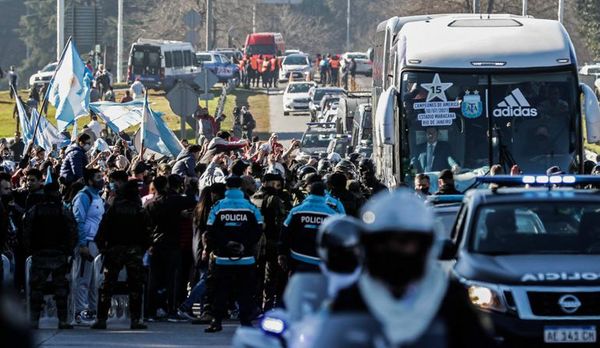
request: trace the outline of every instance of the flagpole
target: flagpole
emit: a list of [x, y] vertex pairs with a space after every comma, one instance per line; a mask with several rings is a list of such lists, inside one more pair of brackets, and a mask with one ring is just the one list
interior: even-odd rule
[[148, 93], [145, 93], [144, 108], [142, 114], [142, 119], [140, 131], [141, 131], [140, 138], [140, 159], [143, 160], [142, 156], [143, 156], [144, 151], [145, 125], [144, 127], [145, 121], [144, 117], [148, 118], [149, 117], [148, 112], [149, 114], [148, 97]]
[[67, 48], [71, 42], [72, 41], [72, 37], [70, 36], [67, 42], [63, 48], [63, 50], [61, 54], [55, 71], [54, 71], [48, 87], [44, 96], [44, 98], [40, 109], [38, 113], [39, 113], [40, 117], [39, 116], [35, 126], [33, 135], [32, 139], [35, 141], [36, 134], [39, 126], [39, 121], [43, 112], [43, 110], [47, 107], [48, 101], [48, 96], [50, 89], [50, 85], [54, 80], [56, 76], [56, 74], [59, 70], [62, 64]]

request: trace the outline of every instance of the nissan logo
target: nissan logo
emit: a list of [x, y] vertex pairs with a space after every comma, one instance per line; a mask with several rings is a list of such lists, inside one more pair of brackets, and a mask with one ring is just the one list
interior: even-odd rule
[[575, 296], [570, 294], [566, 294], [568, 295], [564, 295], [559, 299], [558, 304], [561, 307], [562, 311], [568, 314], [571, 314], [575, 312], [581, 307], [581, 303], [579, 299]]

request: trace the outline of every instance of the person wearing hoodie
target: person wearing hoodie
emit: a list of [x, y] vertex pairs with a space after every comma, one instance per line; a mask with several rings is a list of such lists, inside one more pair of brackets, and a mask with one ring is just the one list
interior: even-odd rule
[[200, 145], [192, 145], [182, 151], [178, 156], [174, 165], [172, 169], [171, 174], [176, 174], [182, 177], [195, 177], [196, 175], [195, 166], [196, 168], [196, 163], [200, 156], [202, 148]]
[[226, 131], [221, 131], [216, 134], [216, 137], [211, 140], [208, 145], [206, 151], [200, 160], [200, 163], [209, 164], [214, 156], [220, 153], [228, 152], [234, 150], [241, 149], [248, 145], [248, 143], [246, 140], [242, 140], [235, 142], [229, 141], [231, 137], [230, 133]]
[[78, 136], [76, 143], [71, 145], [67, 150], [60, 170], [60, 179], [63, 184], [67, 186], [83, 177], [84, 171], [88, 163], [88, 159], [85, 153], [90, 150], [92, 145], [92, 139], [87, 133], [83, 133]]

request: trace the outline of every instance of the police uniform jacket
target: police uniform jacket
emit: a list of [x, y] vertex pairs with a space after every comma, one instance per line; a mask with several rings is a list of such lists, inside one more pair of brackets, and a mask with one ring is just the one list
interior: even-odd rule
[[262, 234], [263, 218], [259, 209], [244, 197], [244, 193], [239, 189], [228, 189], [225, 194], [225, 198], [216, 203], [211, 210], [207, 222], [207, 241], [209, 249], [212, 250], [216, 257], [215, 264], [224, 266], [233, 265], [251, 265], [255, 263], [255, 247]]
[[312, 195], [308, 195], [302, 203], [291, 210], [283, 224], [278, 253], [281, 255], [289, 256], [294, 260], [314, 265], [318, 265], [320, 261], [317, 255], [316, 240], [318, 229], [321, 223], [328, 217], [338, 213], [329, 205], [325, 196]]

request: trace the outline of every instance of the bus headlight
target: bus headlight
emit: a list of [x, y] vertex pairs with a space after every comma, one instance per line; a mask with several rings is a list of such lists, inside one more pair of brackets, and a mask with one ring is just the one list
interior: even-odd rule
[[491, 310], [501, 312], [506, 312], [506, 307], [505, 302], [501, 293], [499, 289], [496, 288], [492, 285], [472, 284], [468, 286], [468, 295], [470, 300], [472, 304], [481, 309], [487, 310]]

